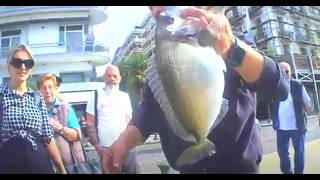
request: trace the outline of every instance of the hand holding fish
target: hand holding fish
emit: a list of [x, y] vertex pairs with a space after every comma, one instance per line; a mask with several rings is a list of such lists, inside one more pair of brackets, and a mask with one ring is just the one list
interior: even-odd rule
[[123, 146], [123, 144], [116, 141], [110, 148], [105, 151], [104, 152], [102, 156], [102, 167], [104, 172], [108, 174], [119, 174], [121, 173], [121, 169], [129, 152], [128, 149]]
[[[218, 54], [222, 56], [224, 60], [225, 58], [231, 45], [235, 42], [235, 37], [232, 32], [231, 26], [228, 19], [227, 18], [224, 14], [220, 13], [215, 13], [211, 11], [205, 10], [200, 9], [195, 7], [188, 7], [190, 8], [183, 9], [181, 12], [180, 16], [185, 19], [189, 17], [194, 17], [199, 19], [200, 21], [200, 28], [204, 30], [207, 29], [214, 38], [212, 43], [214, 48]], [[201, 44], [201, 39], [199, 39], [199, 43]], [[207, 39], [209, 38], [204, 38]]]
[[[211, 46], [213, 46], [217, 53], [223, 57], [223, 59], [226, 59], [228, 51], [231, 46], [235, 41], [235, 37], [232, 32], [231, 26], [227, 17], [223, 14], [201, 9], [194, 7], [189, 7], [181, 10], [180, 17], [184, 19], [187, 19], [191, 17], [199, 19], [200, 23], [199, 24], [201, 31], [199, 39], [199, 44], [208, 44]], [[150, 8], [151, 12], [154, 17], [158, 16], [161, 12], [165, 10], [165, 6], [154, 6]], [[210, 39], [210, 42], [204, 42]], [[208, 38], [208, 35], [212, 37]]]

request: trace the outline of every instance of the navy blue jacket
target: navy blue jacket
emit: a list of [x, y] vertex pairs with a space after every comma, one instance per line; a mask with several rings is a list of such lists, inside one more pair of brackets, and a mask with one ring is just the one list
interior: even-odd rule
[[[262, 147], [259, 130], [255, 121], [256, 117], [256, 92], [263, 93], [267, 99], [280, 101], [286, 99], [288, 93], [289, 85], [284, 79], [285, 75], [284, 71], [280, 68], [279, 64], [267, 57], [265, 57], [264, 69], [259, 80], [253, 84], [249, 84], [244, 81], [233, 67], [227, 67], [227, 71], [225, 75], [225, 88], [223, 97], [229, 101], [229, 110], [224, 118], [207, 137], [216, 145], [217, 153], [191, 166], [178, 169], [175, 165], [176, 160], [184, 149], [191, 144], [186, 142], [177, 136], [170, 130], [169, 125], [165, 119], [164, 113], [155, 99], [149, 87], [145, 87], [141, 104], [133, 118], [130, 124], [136, 126], [141, 132], [146, 139], [152, 133], [158, 132], [161, 138], [161, 142], [164, 153], [170, 165], [175, 169], [181, 171], [181, 173], [254, 173], [258, 172], [258, 166], [262, 157]], [[235, 34], [239, 39], [243, 40], [256, 49], [255, 43], [246, 38], [243, 34]]]
[[[290, 79], [290, 91], [292, 96], [294, 107], [295, 114], [296, 120], [296, 125], [299, 131], [303, 133], [307, 131], [307, 126], [306, 113], [304, 109], [304, 105], [302, 91], [303, 86], [302, 83], [294, 79]], [[279, 130], [280, 125], [278, 113], [279, 107], [280, 102], [279, 101], [275, 103], [274, 108], [273, 128], [277, 130], [278, 128]]]

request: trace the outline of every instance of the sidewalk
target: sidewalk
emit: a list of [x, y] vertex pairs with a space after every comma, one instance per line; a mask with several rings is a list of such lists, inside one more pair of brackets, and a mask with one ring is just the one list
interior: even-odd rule
[[[259, 121], [261, 129], [263, 143], [266, 142], [271, 141], [275, 141], [275, 132], [272, 126], [272, 121], [271, 119], [269, 120], [265, 120]], [[318, 116], [314, 115], [315, 116], [310, 116], [306, 119], [308, 119], [308, 131], [312, 131], [316, 129], [319, 129], [319, 123]], [[153, 143], [157, 143], [160, 142], [160, 137], [158, 136], [155, 140], [154, 135], [150, 135], [148, 139], [146, 140], [145, 144]]]
[[[319, 154], [320, 146], [320, 141], [319, 139], [306, 143], [305, 150], [305, 165], [304, 174], [320, 174], [320, 152]], [[260, 168], [260, 173], [263, 174], [281, 174], [279, 158], [277, 152], [275, 152], [263, 156], [262, 163], [261, 161]], [[293, 148], [290, 148], [290, 152], [289, 150], [291, 161], [291, 165], [293, 169], [294, 166], [293, 161], [293, 157], [294, 153]]]
[[[305, 167], [304, 174], [320, 174], [320, 132], [319, 121], [318, 116], [308, 116], [308, 130], [306, 135], [305, 156]], [[280, 168], [280, 164], [276, 146], [276, 134], [272, 127], [273, 126], [266, 126], [261, 128], [264, 155], [262, 161], [260, 165], [260, 174], [281, 174]], [[290, 153], [292, 169], [294, 166], [293, 157], [294, 153], [291, 141], [290, 143], [290, 148], [289, 153]]]
[[[263, 145], [263, 151], [264, 155], [261, 162], [260, 167], [260, 174], [280, 174], [279, 159], [277, 154], [276, 141], [276, 134], [271, 124], [267, 124], [267, 121], [263, 122], [260, 122], [261, 128], [261, 137]], [[306, 135], [305, 158], [305, 173], [310, 174], [320, 173], [320, 131], [319, 124], [317, 116], [310, 116], [308, 119], [308, 130]], [[157, 164], [162, 163], [166, 163], [166, 160], [162, 151], [161, 146], [158, 140], [153, 140], [153, 136], [149, 137], [146, 143], [138, 148], [139, 153], [138, 158], [143, 175], [144, 174], [159, 174], [160, 170], [158, 169]], [[290, 155], [293, 156], [292, 147], [290, 150]], [[171, 169], [170, 173], [179, 173]], [[154, 152], [158, 151], [158, 153]]]

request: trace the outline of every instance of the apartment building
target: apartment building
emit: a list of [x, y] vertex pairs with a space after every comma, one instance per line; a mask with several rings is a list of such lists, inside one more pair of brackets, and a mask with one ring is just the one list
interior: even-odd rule
[[18, 44], [24, 44], [28, 45], [34, 55], [35, 61], [35, 66], [31, 80], [27, 83], [34, 85], [39, 76], [45, 73], [52, 73], [60, 76], [63, 80], [60, 91], [65, 100], [75, 105], [76, 109], [83, 110], [87, 101], [93, 90], [103, 86], [104, 84], [100, 82], [96, 82], [96, 76], [95, 67], [106, 64], [110, 61], [107, 47], [103, 44], [99, 44], [95, 39], [93, 31], [93, 26], [101, 23], [107, 20], [107, 8], [104, 6], [0, 6], [0, 24], [1, 42], [0, 46], [1, 50], [0, 57], [0, 81], [8, 81], [8, 76], [6, 60], [10, 48]]
[[[263, 51], [268, 55], [278, 61], [285, 61], [291, 64], [293, 72], [295, 78], [299, 79], [304, 85], [312, 100], [310, 113], [314, 113], [319, 111], [319, 97], [318, 92], [320, 89], [320, 39], [320, 6], [228, 6], [217, 8], [213, 6], [200, 6], [203, 8], [215, 11], [223, 9], [231, 24], [234, 29], [246, 33], [250, 31], [259, 49]], [[139, 28], [145, 32], [139, 34], [139, 38], [143, 39], [139, 47], [142, 46], [143, 52], [152, 55], [154, 51], [154, 38], [155, 22], [149, 13]], [[262, 97], [264, 96], [258, 94], [258, 113], [261, 119], [270, 118], [270, 102]], [[128, 57], [119, 51], [116, 61], [124, 60]], [[128, 49], [128, 43], [124, 43], [121, 49]], [[133, 48], [131, 54], [136, 50]]]
[[[247, 7], [252, 31], [258, 47], [271, 57], [278, 61], [284, 61], [289, 63], [292, 67], [294, 77], [300, 80], [304, 85], [312, 100], [310, 113], [318, 112], [319, 106], [319, 94], [318, 96], [320, 77], [320, 32], [319, 28], [320, 22], [320, 8], [317, 6], [253, 6], [249, 7], [243, 6], [233, 6], [226, 9], [225, 13], [233, 26], [244, 31], [246, 12]], [[260, 98], [262, 103], [268, 102], [262, 98]]]

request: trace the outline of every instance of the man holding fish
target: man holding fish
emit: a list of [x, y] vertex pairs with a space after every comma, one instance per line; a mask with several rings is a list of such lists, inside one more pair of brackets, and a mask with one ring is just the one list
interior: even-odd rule
[[285, 74], [280, 65], [257, 50], [255, 43], [242, 33], [232, 32], [229, 21], [223, 14], [211, 12], [193, 7], [179, 8], [167, 6], [154, 6], [149, 8], [157, 21], [155, 40], [156, 48], [155, 57], [151, 59], [145, 72], [148, 82], [145, 88], [141, 104], [136, 114], [126, 129], [117, 140], [103, 156], [102, 163], [104, 170], [111, 173], [121, 173], [121, 167], [131, 149], [143, 143], [151, 133], [159, 133], [164, 153], [171, 167], [183, 173], [259, 173], [259, 166], [262, 156], [262, 148], [259, 131], [256, 121], [256, 92], [261, 93], [270, 100], [281, 101], [287, 98], [289, 85], [285, 80]]

